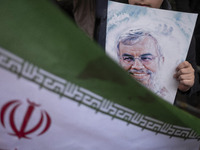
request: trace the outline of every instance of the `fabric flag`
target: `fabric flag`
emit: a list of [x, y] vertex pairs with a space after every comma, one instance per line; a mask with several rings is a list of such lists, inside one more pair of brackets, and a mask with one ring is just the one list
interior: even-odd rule
[[124, 149], [129, 150], [137, 149], [146, 150], [153, 150], [157, 149], [164, 150], [172, 149], [177, 150], [195, 150], [199, 149], [200, 120], [161, 99], [146, 89], [136, 82], [130, 77], [115, 63], [106, 56], [103, 51], [72, 23], [72, 21], [59, 9], [50, 2], [46, 0], [26, 0], [10, 1], [2, 0], [0, 7], [0, 90], [0, 150], [41, 150], [45, 149], [52, 150], [112, 150], [120, 150]]

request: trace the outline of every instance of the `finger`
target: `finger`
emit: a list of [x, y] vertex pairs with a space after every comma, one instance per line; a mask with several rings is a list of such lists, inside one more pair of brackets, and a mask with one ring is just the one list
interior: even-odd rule
[[184, 68], [192, 67], [190, 63], [187, 61], [183, 61], [185, 62], [180, 63], [176, 69], [177, 71]]
[[181, 70], [177, 71], [177, 75], [191, 74], [192, 76], [194, 73], [194, 69], [191, 67], [187, 68], [179, 69]]
[[184, 74], [177, 77], [179, 78], [177, 78], [179, 81], [184, 80], [194, 80], [194, 75], [188, 74]]
[[173, 77], [177, 79], [178, 80], [189, 79], [193, 79], [194, 77], [194, 71], [189, 72], [185, 71], [181, 71], [183, 70], [179, 71], [175, 74], [174, 75]]
[[179, 85], [183, 85], [187, 87], [192, 87], [194, 83], [192, 80], [180, 80], [179, 83]]

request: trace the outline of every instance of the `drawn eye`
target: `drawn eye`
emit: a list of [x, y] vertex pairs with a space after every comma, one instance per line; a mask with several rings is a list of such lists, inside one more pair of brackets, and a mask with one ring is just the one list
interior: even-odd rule
[[152, 56], [141, 56], [141, 60], [145, 62], [148, 62], [154, 59], [153, 58]]
[[128, 56], [123, 56], [123, 60], [129, 62], [134, 61], [134, 57]]

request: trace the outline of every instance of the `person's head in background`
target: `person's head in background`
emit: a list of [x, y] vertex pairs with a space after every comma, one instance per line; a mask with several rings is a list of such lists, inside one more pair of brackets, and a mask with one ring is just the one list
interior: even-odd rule
[[171, 9], [171, 6], [168, 0], [128, 0], [128, 3], [132, 5], [144, 6], [147, 7], [156, 8], [167, 9]]

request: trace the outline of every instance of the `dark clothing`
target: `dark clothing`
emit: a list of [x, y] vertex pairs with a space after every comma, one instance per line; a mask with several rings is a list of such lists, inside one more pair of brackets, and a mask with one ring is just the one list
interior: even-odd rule
[[175, 0], [176, 5], [176, 9], [177, 11], [190, 12], [190, 0]]
[[172, 8], [168, 0], [164, 0], [161, 6], [161, 9], [171, 10]]
[[[194, 31], [194, 35], [196, 39], [196, 44], [197, 42], [196, 47], [196, 61], [198, 66], [200, 66], [200, 16], [199, 16], [198, 16], [195, 29]], [[199, 14], [200, 15], [200, 11]]]
[[198, 16], [195, 29], [194, 32], [194, 36], [196, 39], [196, 61], [197, 65], [200, 65], [200, 15], [199, 17], [200, 13], [200, 0], [175, 0], [176, 4], [176, 10], [184, 12], [187, 12], [198, 13]]
[[96, 0], [96, 15], [95, 30], [94, 38], [100, 46], [104, 49], [105, 49], [105, 42], [106, 32], [106, 28], [107, 12], [107, 7], [108, 1], [106, 0]]
[[95, 1], [93, 0], [73, 0], [73, 7], [74, 5], [73, 9], [74, 17], [75, 21], [79, 27], [89, 35], [89, 37], [93, 38], [94, 34], [94, 30], [95, 26], [94, 21], [95, 23]]
[[193, 87], [191, 88], [190, 92], [186, 93], [189, 95], [186, 95], [186, 99], [188, 103], [194, 106], [197, 106], [200, 102], [200, 101], [197, 97], [198, 93], [200, 93], [199, 73], [197, 72], [196, 65], [200, 65], [200, 15], [199, 17], [200, 11], [200, 0], [175, 0], [176, 4], [176, 10], [178, 11], [187, 12], [198, 13], [198, 16], [194, 32], [194, 37], [193, 37], [186, 60], [190, 62], [195, 70], [195, 83]]
[[199, 8], [200, 4], [200, 1], [198, 0], [175, 0], [176, 6], [176, 10], [186, 12], [190, 12], [199, 13], [200, 7]]
[[186, 102], [190, 104], [190, 105], [197, 106], [200, 102], [200, 101], [196, 96], [200, 90], [199, 76], [197, 71], [196, 58], [195, 60], [196, 56], [196, 50], [195, 52], [196, 46], [196, 40], [194, 36], [193, 36], [190, 46], [187, 56], [186, 60], [191, 63], [191, 64], [195, 70], [195, 82], [193, 86], [188, 92], [184, 93], [183, 93], [179, 91], [177, 92], [180, 92], [176, 94], [179, 94], [180, 93], [186, 96]]

